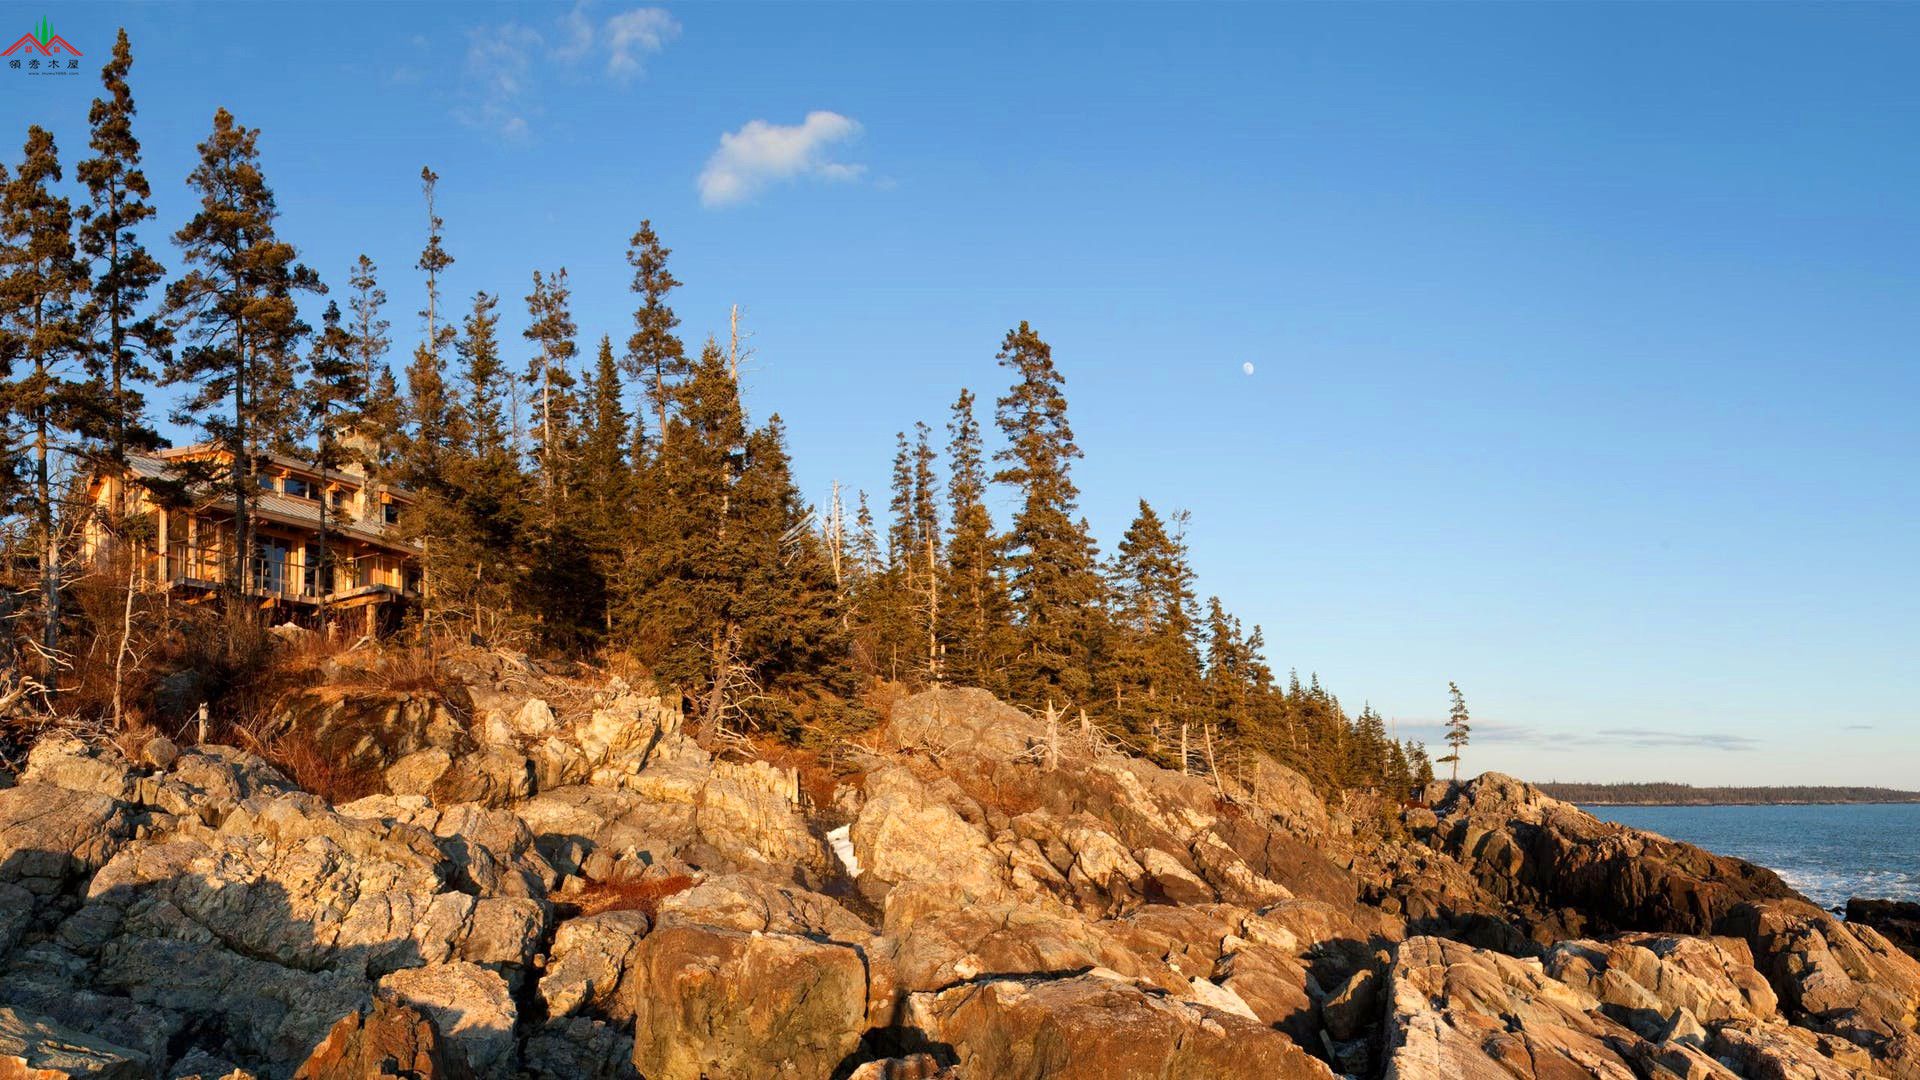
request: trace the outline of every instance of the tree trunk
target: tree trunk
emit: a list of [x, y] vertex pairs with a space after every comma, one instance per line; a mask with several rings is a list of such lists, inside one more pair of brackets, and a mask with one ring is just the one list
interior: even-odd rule
[[60, 608], [59, 555], [57, 538], [54, 532], [49, 465], [49, 420], [46, 399], [46, 370], [43, 358], [36, 358], [37, 399], [34, 405], [35, 425], [35, 478], [36, 520], [40, 543], [42, 599], [44, 624], [42, 630], [44, 696], [50, 702], [56, 695]]
[[130, 648], [132, 632], [134, 602], [140, 560], [132, 555], [128, 548], [128, 574], [123, 605], [121, 633], [115, 655], [113, 700], [112, 705], [113, 724], [116, 731], [124, 730], [124, 683], [125, 661]]

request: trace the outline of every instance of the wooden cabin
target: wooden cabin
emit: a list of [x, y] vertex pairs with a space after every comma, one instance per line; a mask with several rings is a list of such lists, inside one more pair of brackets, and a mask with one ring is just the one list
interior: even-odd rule
[[[259, 454], [248, 505], [253, 535], [243, 594], [264, 608], [277, 608], [292, 621], [309, 622], [324, 607], [330, 620], [358, 620], [367, 633], [391, 626], [419, 590], [417, 548], [400, 538], [396, 526], [402, 509], [412, 500], [405, 488], [373, 481], [355, 465], [323, 471], [289, 456]], [[146, 580], [196, 599], [221, 593], [236, 570], [229, 451], [209, 443], [130, 456], [126, 476], [96, 475], [89, 482], [88, 499], [101, 512], [89, 516], [82, 537], [82, 554], [98, 562], [111, 554], [116, 540], [106, 526], [116, 508], [148, 522], [139, 539]], [[323, 563], [320, 534], [324, 506], [327, 556]]]

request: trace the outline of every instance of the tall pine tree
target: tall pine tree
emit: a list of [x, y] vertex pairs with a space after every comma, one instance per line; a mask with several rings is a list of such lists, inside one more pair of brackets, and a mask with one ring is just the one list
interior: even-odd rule
[[1102, 590], [1093, 542], [1083, 522], [1076, 520], [1078, 493], [1070, 474], [1072, 460], [1082, 456], [1067, 420], [1064, 381], [1053, 362], [1049, 346], [1024, 321], [1006, 336], [997, 360], [1016, 377], [1011, 389], [997, 401], [997, 421], [1008, 445], [994, 456], [1003, 465], [993, 478], [1018, 488], [1021, 500], [1008, 535], [1011, 599], [1016, 618], [1017, 651], [1009, 671], [1012, 692], [1033, 703], [1086, 703], [1091, 685], [1091, 664]]
[[31, 522], [40, 575], [42, 672], [43, 692], [52, 698], [58, 662], [61, 609], [61, 547], [55, 527], [58, 508], [52, 469], [68, 433], [75, 429], [76, 372], [86, 348], [80, 315], [88, 285], [87, 269], [74, 248], [71, 204], [52, 189], [63, 177], [52, 135], [35, 124], [28, 129], [23, 160], [5, 187], [0, 212], [0, 351], [11, 361], [13, 377], [2, 388], [7, 415], [23, 429], [32, 460]]
[[634, 331], [628, 340], [625, 362], [628, 375], [644, 384], [646, 396], [655, 410], [655, 431], [665, 436], [677, 386], [687, 377], [689, 366], [681, 340], [674, 333], [680, 321], [667, 302], [668, 294], [681, 283], [673, 277], [666, 263], [671, 251], [663, 245], [648, 220], [644, 220], [631, 239], [627, 258], [634, 271], [631, 288], [641, 301], [634, 314]]
[[[305, 397], [314, 436], [312, 462], [326, 479], [342, 465], [345, 457], [340, 436], [357, 425], [365, 404], [366, 388], [353, 352], [353, 337], [342, 324], [342, 314], [337, 303], [330, 302], [323, 315], [320, 332], [315, 336], [308, 364], [308, 379]], [[318, 564], [310, 569], [323, 623], [327, 613], [327, 598], [337, 590], [335, 559], [329, 540], [329, 520], [334, 498], [324, 481], [319, 509]]]
[[1004, 693], [1010, 612], [1002, 565], [1001, 546], [985, 501], [987, 478], [980, 426], [974, 412], [975, 398], [965, 389], [953, 406], [950, 422], [948, 499], [951, 522], [946, 546], [947, 568], [941, 612], [947, 676], [956, 682]]
[[1111, 674], [1104, 689], [1112, 695], [1117, 720], [1130, 737], [1150, 748], [1161, 747], [1167, 735], [1184, 722], [1200, 701], [1200, 662], [1195, 642], [1197, 616], [1191, 571], [1183, 535], [1185, 514], [1174, 514], [1172, 530], [1143, 498], [1136, 517], [1118, 544], [1111, 575], [1114, 612], [1114, 643], [1101, 668]]
[[126, 79], [133, 63], [126, 33], [122, 28], [100, 78], [108, 96], [94, 99], [89, 115], [93, 156], [78, 163], [75, 174], [88, 191], [77, 236], [79, 251], [93, 266], [93, 287], [83, 318], [92, 335], [89, 366], [96, 384], [90, 402], [98, 458], [115, 476], [124, 470], [127, 451], [151, 449], [158, 437], [146, 421], [144, 396], [137, 387], [155, 378], [151, 363], [164, 363], [171, 336], [165, 325], [145, 306], [149, 293], [165, 274], [162, 266], [142, 244], [137, 229], [154, 215], [150, 187], [141, 165], [141, 147], [131, 128], [136, 108]]
[[277, 206], [258, 164], [258, 130], [241, 127], [224, 107], [215, 113], [212, 135], [199, 146], [200, 160], [187, 182], [201, 196], [199, 210], [174, 236], [190, 269], [167, 287], [167, 308], [186, 345], [167, 364], [162, 381], [193, 387], [173, 415], [176, 422], [197, 427], [232, 455], [226, 478], [234, 521], [226, 587], [232, 592], [250, 589], [254, 576], [251, 495], [256, 450], [277, 439], [285, 401], [264, 400], [301, 330], [295, 293], [320, 289], [316, 275], [298, 262], [295, 247], [276, 236]]

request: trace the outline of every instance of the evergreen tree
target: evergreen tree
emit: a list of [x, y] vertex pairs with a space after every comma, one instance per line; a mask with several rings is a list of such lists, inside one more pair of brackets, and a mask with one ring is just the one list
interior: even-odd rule
[[911, 677], [924, 669], [918, 658], [926, 655], [923, 620], [927, 560], [922, 552], [923, 520], [917, 509], [915, 449], [904, 432], [897, 432], [891, 482], [890, 515], [884, 565], [862, 582], [856, 604], [862, 616], [860, 651], [878, 661], [875, 673], [892, 680]]
[[77, 255], [72, 236], [72, 213], [69, 201], [51, 188], [63, 178], [52, 134], [36, 125], [29, 127], [22, 162], [5, 187], [0, 212], [0, 351], [10, 361], [14, 377], [1, 388], [7, 415], [23, 426], [32, 456], [31, 520], [40, 573], [43, 691], [49, 698], [54, 694], [61, 612], [61, 549], [55, 528], [56, 498], [51, 469], [65, 434], [74, 430], [75, 368], [86, 350], [80, 314], [88, 285], [87, 267]]
[[953, 406], [948, 428], [950, 439], [948, 497], [951, 524], [947, 542], [947, 568], [941, 612], [947, 674], [955, 682], [1005, 692], [1004, 661], [1007, 654], [1010, 616], [999, 543], [985, 499], [987, 480], [980, 427], [974, 412], [975, 398], [965, 389]]
[[624, 387], [609, 337], [601, 337], [596, 366], [588, 382], [579, 478], [573, 486], [580, 492], [581, 525], [591, 561], [590, 597], [582, 598], [603, 630], [612, 629], [612, 616], [607, 600], [607, 584], [616, 574], [628, 544], [633, 512], [634, 477], [627, 457], [629, 423], [622, 401]]
[[622, 639], [669, 682], [685, 688], [709, 723], [721, 723], [739, 680], [750, 674], [743, 657], [742, 585], [751, 566], [751, 544], [733, 524], [733, 490], [746, 459], [746, 428], [736, 388], [718, 345], [710, 339], [691, 369], [674, 422], [679, 432], [661, 444], [658, 465], [668, 482], [662, 493], [665, 511], [644, 559], [631, 566], [618, 622]]
[[[312, 462], [325, 478], [342, 465], [344, 456], [339, 440], [340, 433], [354, 426], [365, 403], [366, 388], [353, 352], [353, 337], [342, 324], [342, 314], [337, 303], [330, 302], [325, 310], [319, 334], [315, 337], [308, 363], [308, 379], [305, 398], [315, 436]], [[321, 619], [324, 623], [327, 597], [336, 591], [336, 573], [329, 541], [328, 520], [333, 498], [324, 481], [319, 508], [318, 564], [313, 570], [313, 586], [319, 598]]]
[[1449, 719], [1446, 724], [1445, 740], [1450, 752], [1437, 760], [1441, 763], [1451, 764], [1452, 769], [1452, 780], [1457, 782], [1461, 752], [1469, 743], [1470, 717], [1464, 697], [1456, 684], [1449, 682], [1449, 693], [1451, 702]]
[[81, 207], [77, 246], [94, 271], [91, 298], [81, 318], [94, 335], [88, 365], [96, 385], [90, 397], [89, 425], [98, 443], [97, 455], [117, 474], [124, 468], [127, 451], [151, 449], [159, 439], [145, 419], [145, 400], [137, 386], [155, 378], [150, 362], [164, 362], [172, 336], [162, 322], [143, 308], [150, 291], [163, 277], [164, 269], [139, 240], [138, 227], [154, 215], [149, 184], [141, 167], [141, 147], [131, 128], [136, 109], [126, 78], [133, 62], [125, 29], [121, 29], [100, 78], [108, 96], [94, 99], [89, 114], [93, 156], [78, 163], [75, 174], [88, 191], [88, 201]]
[[429, 227], [427, 241], [415, 265], [426, 276], [426, 303], [419, 313], [426, 329], [407, 371], [408, 393], [406, 407], [407, 457], [404, 470], [408, 482], [420, 490], [443, 485], [447, 453], [459, 440], [456, 417], [446, 382], [444, 353], [455, 337], [455, 328], [440, 316], [439, 275], [455, 262], [443, 245], [444, 220], [437, 214], [435, 202], [438, 175], [423, 166], [421, 177]]
[[1415, 787], [1423, 788], [1434, 780], [1432, 764], [1423, 745], [1409, 739], [1406, 745]]
[[1209, 714], [1214, 724], [1230, 736], [1245, 733], [1255, 737], [1259, 747], [1287, 760], [1288, 755], [1277, 753], [1271, 731], [1260, 732], [1255, 725], [1255, 704], [1259, 693], [1251, 667], [1253, 648], [1244, 636], [1239, 622], [1226, 611], [1219, 596], [1208, 598], [1205, 617], [1206, 659], [1204, 682]]
[[252, 584], [253, 539], [250, 500], [256, 449], [274, 440], [284, 401], [261, 400], [301, 330], [294, 293], [320, 290], [314, 272], [298, 263], [294, 246], [279, 239], [274, 228], [278, 210], [258, 164], [258, 130], [237, 125], [229, 112], [222, 108], [215, 114], [212, 134], [199, 148], [201, 159], [187, 181], [202, 199], [198, 212], [174, 236], [190, 269], [167, 288], [167, 308], [177, 331], [184, 331], [188, 344], [165, 366], [165, 384], [191, 383], [193, 388], [174, 413], [175, 422], [196, 426], [232, 455], [227, 480], [232, 500], [234, 535], [227, 589], [245, 592]]
[[452, 324], [440, 316], [439, 276], [455, 261], [443, 246], [444, 222], [435, 209], [438, 175], [424, 166], [420, 174], [428, 224], [427, 240], [415, 266], [425, 275], [426, 297], [420, 313], [425, 330], [406, 372], [407, 395], [404, 407], [402, 457], [398, 471], [414, 497], [401, 516], [401, 533], [420, 546], [422, 628], [428, 636], [451, 612], [451, 595], [443, 595], [442, 582], [446, 560], [464, 529], [458, 496], [452, 485], [453, 452], [465, 439], [460, 429], [461, 419], [447, 384], [444, 354], [456, 335]]
[[666, 267], [670, 250], [663, 245], [647, 219], [630, 240], [627, 258], [634, 271], [631, 288], [642, 300], [634, 315], [635, 330], [628, 340], [625, 359], [627, 374], [645, 385], [645, 392], [656, 413], [656, 430], [664, 437], [677, 386], [688, 375], [689, 367], [681, 340], [674, 333], [680, 321], [667, 302], [668, 293], [681, 284]]
[[799, 741], [809, 734], [825, 741], [844, 727], [846, 703], [853, 689], [835, 586], [827, 557], [816, 534], [807, 525], [812, 516], [792, 481], [781, 420], [777, 414], [747, 437], [745, 464], [734, 490], [731, 511], [736, 520], [742, 578], [734, 619], [738, 620], [739, 662], [752, 673], [748, 683], [764, 695], [753, 718], [773, 722], [790, 740]]
[[455, 495], [460, 527], [451, 538], [443, 562], [442, 591], [445, 605], [460, 613], [485, 641], [507, 641], [519, 632], [525, 562], [526, 485], [506, 415], [510, 377], [501, 358], [498, 332], [497, 297], [479, 291], [464, 322], [456, 348], [461, 362], [464, 443], [455, 457], [449, 483]]
[[401, 428], [399, 394], [385, 358], [390, 345], [390, 323], [382, 315], [388, 296], [378, 285], [376, 264], [364, 253], [358, 256], [349, 276], [348, 331], [350, 338], [350, 353], [358, 369], [358, 378], [366, 393], [354, 430], [354, 451], [362, 466], [375, 474], [390, 464], [388, 457], [393, 434]]
[[1392, 762], [1384, 719], [1365, 702], [1361, 713], [1355, 722], [1353, 768], [1357, 785], [1365, 786], [1387, 786], [1392, 778]]
[[527, 298], [530, 324], [522, 335], [536, 347], [524, 377], [535, 402], [533, 458], [538, 479], [536, 498], [538, 509], [530, 586], [539, 603], [537, 610], [542, 635], [549, 645], [583, 650], [605, 630], [606, 613], [595, 608], [600, 602], [589, 538], [579, 506], [582, 446], [579, 410], [570, 363], [577, 352], [566, 269], [548, 275], [534, 274], [532, 291]]
[[1094, 546], [1083, 522], [1074, 519], [1079, 494], [1070, 477], [1070, 462], [1081, 455], [1068, 424], [1062, 379], [1052, 361], [1050, 348], [1023, 321], [1004, 341], [997, 361], [1016, 375], [1012, 389], [997, 401], [997, 421], [1009, 445], [994, 456], [1004, 465], [993, 479], [1018, 487], [1022, 499], [1008, 535], [1011, 594], [1019, 649], [1010, 666], [1011, 690], [1030, 701], [1085, 702], [1091, 685], [1090, 672], [1095, 626], [1093, 620], [1102, 596]]
[[1165, 735], [1181, 724], [1199, 699], [1200, 665], [1195, 639], [1197, 617], [1191, 569], [1182, 533], [1187, 515], [1174, 514], [1172, 532], [1143, 498], [1136, 517], [1120, 541], [1111, 574], [1111, 594], [1114, 600], [1114, 649], [1105, 666], [1117, 716], [1123, 730], [1149, 747], [1160, 746]]
[[578, 350], [575, 341], [576, 327], [569, 309], [570, 293], [564, 267], [551, 275], [534, 272], [532, 290], [526, 299], [530, 323], [522, 335], [536, 346], [524, 379], [536, 399], [536, 436], [534, 455], [540, 477], [542, 495], [550, 522], [557, 516], [561, 499], [568, 445], [572, 437], [574, 379], [568, 366]]

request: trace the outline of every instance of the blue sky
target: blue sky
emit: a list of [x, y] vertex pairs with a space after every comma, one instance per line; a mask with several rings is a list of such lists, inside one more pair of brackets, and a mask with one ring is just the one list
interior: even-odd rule
[[[86, 58], [80, 79], [1, 70], [0, 132], [49, 125], [72, 161], [115, 25], [133, 36], [138, 126], [168, 231], [190, 210], [182, 182], [217, 105], [258, 127], [286, 238], [336, 287], [362, 250], [381, 265], [400, 337], [417, 332], [420, 166], [439, 171], [454, 296], [501, 292], [514, 321], [533, 269], [569, 268], [583, 339], [628, 332], [624, 239], [648, 216], [672, 246], [687, 336], [723, 331], [729, 303], [742, 303], [754, 337], [748, 401], [788, 420], [800, 477], [817, 501], [833, 482], [883, 489], [894, 432], [923, 417], [938, 428], [963, 384], [990, 398], [1004, 387], [992, 357], [1005, 330], [1025, 318], [1056, 348], [1082, 447], [1083, 508], [1107, 544], [1140, 499], [1189, 510], [1200, 585], [1266, 631], [1274, 664], [1317, 673], [1355, 710], [1367, 699], [1415, 735], [1444, 713], [1448, 679], [1465, 689], [1479, 725], [1466, 765], [1549, 779], [1920, 784], [1920, 491], [1920, 367], [1920, 8], [1899, 5], [643, 6], [61, 4], [44, 12]], [[9, 7], [23, 33], [43, 10]]]

